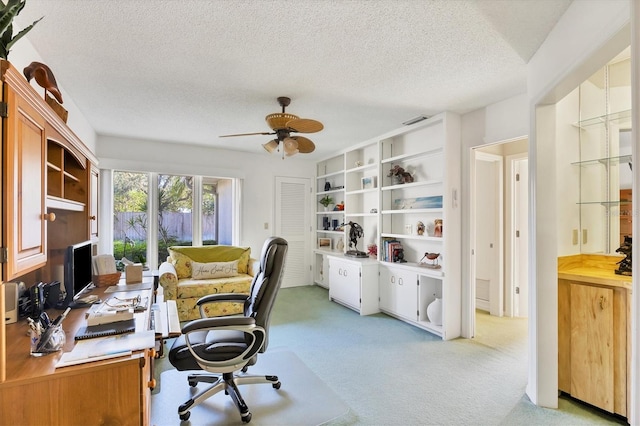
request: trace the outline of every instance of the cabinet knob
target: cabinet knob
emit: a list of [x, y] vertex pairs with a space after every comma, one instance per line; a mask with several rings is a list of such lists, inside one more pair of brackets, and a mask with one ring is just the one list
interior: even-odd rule
[[600, 296], [599, 305], [601, 310], [604, 310], [605, 300], [604, 296]]
[[150, 380], [149, 379], [147, 386], [151, 389], [155, 389], [157, 383], [155, 378]]
[[96, 220], [96, 216], [94, 215], [92, 215], [88, 217], [90, 218], [88, 219], [92, 220]]
[[401, 285], [403, 285], [403, 279], [401, 278], [398, 279], [398, 284]]
[[395, 282], [395, 276], [391, 276], [390, 280], [393, 285]]
[[52, 213], [47, 213], [43, 214], [42, 218], [50, 222], [54, 222], [56, 218], [56, 217], [55, 213], [51, 212]]

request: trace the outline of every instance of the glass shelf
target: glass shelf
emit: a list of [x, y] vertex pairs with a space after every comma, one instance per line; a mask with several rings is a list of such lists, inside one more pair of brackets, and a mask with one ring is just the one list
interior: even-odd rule
[[572, 165], [581, 166], [587, 166], [591, 165], [600, 164], [606, 165], [608, 163], [618, 164], [621, 163], [632, 163], [632, 155], [624, 155], [617, 157], [608, 157], [590, 160], [580, 161], [571, 163]]
[[628, 122], [629, 128], [631, 125], [631, 110], [623, 110], [625, 111], [616, 112], [602, 115], [578, 121], [574, 126], [582, 128], [603, 124], [606, 122], [610, 122], [623, 123]]

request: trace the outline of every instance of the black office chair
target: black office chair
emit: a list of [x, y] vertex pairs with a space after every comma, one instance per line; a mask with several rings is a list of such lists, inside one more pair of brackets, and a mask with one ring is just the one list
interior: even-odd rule
[[277, 376], [267, 376], [237, 375], [233, 373], [241, 370], [246, 373], [247, 368], [256, 363], [258, 354], [266, 350], [268, 342], [268, 332], [271, 310], [280, 287], [288, 245], [287, 241], [278, 237], [270, 237], [263, 245], [259, 268], [254, 277], [249, 294], [211, 294], [198, 300], [201, 314], [204, 318], [203, 306], [208, 303], [227, 301], [244, 302], [244, 316], [236, 316], [205, 318], [191, 321], [182, 328], [182, 335], [174, 343], [169, 353], [169, 362], [179, 370], [204, 370], [211, 374], [204, 373], [188, 375], [189, 386], [196, 386], [198, 382], [213, 383], [211, 387], [179, 406], [178, 413], [181, 420], [188, 420], [192, 408], [222, 390], [229, 394], [240, 412], [242, 421], [248, 423], [251, 419], [251, 414], [238, 389], [238, 385], [268, 383], [278, 390], [282, 386]]

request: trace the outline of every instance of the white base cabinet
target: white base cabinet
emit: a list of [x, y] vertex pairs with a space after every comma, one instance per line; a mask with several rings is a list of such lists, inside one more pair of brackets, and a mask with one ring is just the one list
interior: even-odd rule
[[358, 312], [362, 315], [367, 315], [380, 312], [378, 304], [379, 299], [378, 280], [378, 261], [366, 258], [348, 258], [344, 256], [331, 256], [327, 256], [329, 263], [329, 296], [330, 300], [337, 302]]

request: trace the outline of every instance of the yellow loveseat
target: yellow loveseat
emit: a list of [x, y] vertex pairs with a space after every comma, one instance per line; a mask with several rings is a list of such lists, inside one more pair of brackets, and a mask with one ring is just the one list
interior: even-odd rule
[[[233, 246], [215, 245], [213, 246], [173, 246], [169, 248], [169, 255], [166, 262], [162, 263], [159, 269], [159, 283], [163, 289], [165, 300], [176, 300], [180, 322], [201, 318], [199, 309], [196, 305], [197, 300], [206, 295], [220, 293], [237, 293], [248, 294], [258, 260], [250, 258], [251, 252], [250, 248]], [[206, 316], [221, 316], [242, 313], [242, 304], [229, 302], [218, 303], [208, 304], [205, 308]]]

